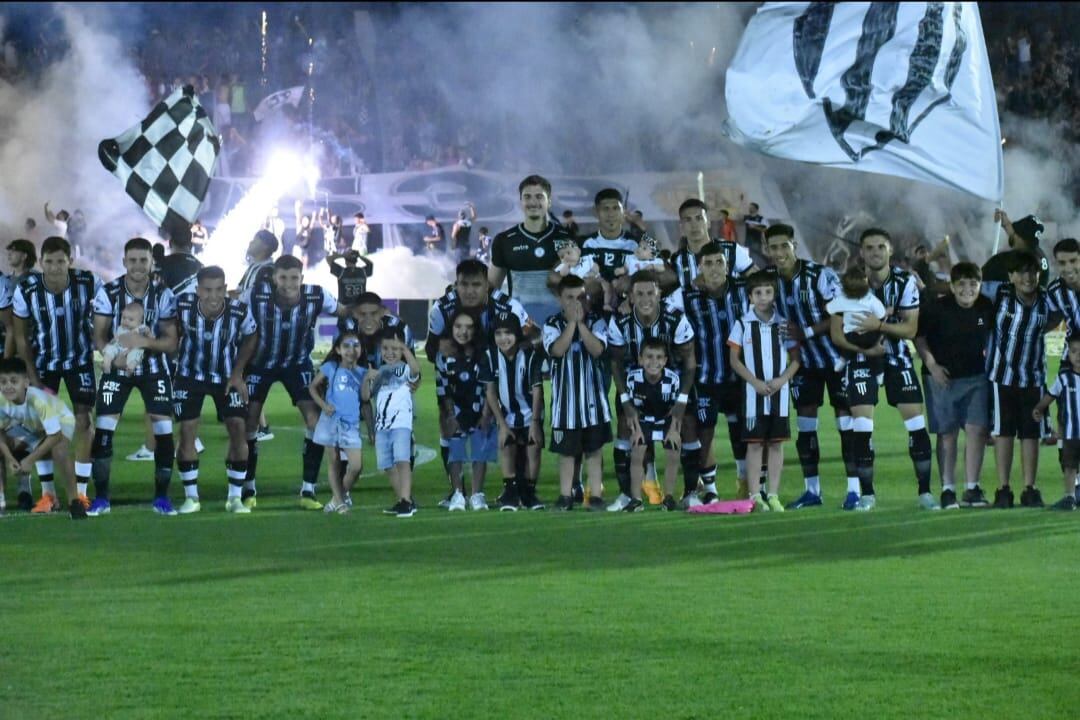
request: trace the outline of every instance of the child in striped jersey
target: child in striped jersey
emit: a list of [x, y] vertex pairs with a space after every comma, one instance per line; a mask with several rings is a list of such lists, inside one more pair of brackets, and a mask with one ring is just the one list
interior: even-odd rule
[[[731, 365], [733, 370], [745, 383], [744, 401], [740, 410], [743, 438], [747, 445], [747, 479], [756, 510], [783, 512], [784, 508], [778, 496], [784, 457], [782, 443], [790, 438], [789, 407], [789, 382], [800, 366], [798, 344], [786, 339], [785, 324], [775, 306], [776, 288], [773, 277], [765, 272], [757, 272], [748, 277], [746, 285], [751, 305], [750, 310], [733, 325], [728, 341], [731, 351]], [[768, 499], [762, 497], [760, 475], [763, 456], [767, 456]]]
[[1067, 357], [1054, 383], [1032, 411], [1034, 421], [1041, 423], [1050, 404], [1056, 400], [1058, 407], [1058, 435], [1062, 442], [1060, 459], [1065, 493], [1063, 497], [1050, 507], [1055, 510], [1073, 511], [1077, 504], [1075, 479], [1080, 468], [1080, 334], [1072, 334], [1067, 339]]
[[[328, 483], [334, 496], [324, 508], [325, 513], [348, 513], [351, 507], [350, 493], [362, 469], [361, 406], [360, 396], [366, 368], [358, 364], [361, 353], [361, 345], [358, 333], [344, 332], [336, 338], [332, 349], [308, 386], [308, 391], [321, 413], [313, 432], [312, 442], [332, 450], [328, 466]], [[342, 453], [347, 461], [347, 467], [342, 466]]]
[[485, 361], [475, 318], [467, 311], [461, 308], [451, 319], [451, 337], [453, 350], [448, 355], [441, 352], [436, 355], [436, 393], [444, 426], [442, 436], [448, 439], [448, 466], [453, 492], [448, 507], [449, 511], [465, 511], [466, 499], [464, 494], [463, 463], [471, 463], [471, 491], [467, 502], [471, 510], [488, 510], [484, 489], [487, 464], [497, 460], [495, 425], [485, 399], [485, 389], [480, 377], [482, 365]]
[[494, 324], [494, 347], [488, 348], [486, 362], [481, 365], [481, 381], [485, 383], [487, 403], [498, 427], [498, 449], [504, 480], [504, 490], [498, 501], [500, 510], [517, 511], [522, 497], [534, 497], [544, 439], [543, 410], [542, 355], [524, 338], [520, 323], [515, 315], [509, 315]]
[[367, 372], [361, 391], [361, 398], [365, 403], [374, 401], [374, 421], [369, 427], [369, 440], [375, 444], [378, 469], [387, 472], [397, 499], [396, 504], [383, 512], [401, 517], [411, 517], [417, 509], [412, 497], [412, 460], [413, 394], [421, 379], [419, 364], [406, 343], [403, 326], [390, 326], [382, 331], [380, 351], [382, 364], [377, 370]]

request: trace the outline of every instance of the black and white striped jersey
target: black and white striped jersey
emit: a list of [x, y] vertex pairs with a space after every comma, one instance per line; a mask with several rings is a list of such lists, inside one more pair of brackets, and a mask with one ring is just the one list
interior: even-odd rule
[[1059, 432], [1063, 440], [1080, 440], [1080, 375], [1066, 363], [1062, 368], [1054, 383], [1047, 392], [1056, 398], [1057, 406], [1057, 416], [1060, 424]]
[[[1065, 324], [1065, 338], [1080, 331], [1080, 293], [1072, 288], [1059, 277], [1049, 284], [1046, 291], [1052, 302], [1053, 309], [1062, 314]], [[1062, 353], [1063, 364], [1067, 356], [1068, 345], [1064, 343]]]
[[487, 360], [481, 352], [473, 357], [446, 355], [440, 353], [436, 357], [436, 394], [438, 398], [449, 398], [453, 405], [453, 412], [462, 431], [468, 431], [477, 427], [484, 409], [485, 399], [485, 386], [481, 378], [481, 367]]
[[664, 423], [677, 403], [680, 392], [680, 375], [669, 367], [663, 368], [660, 378], [656, 382], [652, 382], [647, 379], [643, 368], [637, 367], [627, 373], [626, 392], [630, 397], [642, 425], [660, 425]]
[[[727, 262], [728, 278], [740, 276], [752, 267], [753, 261], [747, 248], [732, 241], [714, 239], [709, 242], [720, 245]], [[698, 264], [698, 256], [688, 247], [684, 246], [672, 257], [671, 262], [677, 276], [680, 286], [684, 291], [692, 286], [693, 281], [699, 273]]]
[[[544, 350], [549, 354], [552, 393], [551, 406], [551, 428], [562, 430], [571, 430], [597, 426], [610, 422], [610, 409], [600, 359], [591, 357], [585, 348], [577, 330], [565, 355], [561, 357], [550, 357], [550, 347], [560, 337], [568, 324], [561, 312], [548, 318], [543, 327], [542, 336]], [[587, 326], [600, 342], [607, 346], [607, 323], [602, 316], [590, 313], [586, 319]]]
[[177, 359], [176, 376], [207, 383], [222, 385], [227, 382], [233, 371], [238, 350], [243, 341], [256, 332], [256, 326], [246, 304], [232, 299], [226, 299], [222, 310], [216, 317], [208, 318], [200, 311], [198, 297], [193, 293], [185, 293], [177, 299], [177, 316], [180, 341]]
[[[776, 276], [778, 292], [776, 306], [781, 318], [806, 329], [820, 322], [828, 316], [826, 305], [840, 293], [840, 283], [836, 274], [831, 268], [812, 261], [798, 259], [795, 271], [790, 279], [784, 278], [773, 265], [767, 269]], [[828, 332], [824, 332], [800, 343], [800, 360], [803, 367], [811, 369], [832, 369], [842, 357], [830, 338]]]
[[[765, 382], [781, 376], [788, 367], [790, 350], [796, 347], [796, 343], [785, 340], [784, 321], [777, 311], [768, 322], [759, 319], [752, 308], [735, 323], [728, 340], [730, 346], [741, 349], [741, 361], [755, 378]], [[789, 393], [786, 387], [767, 397], [759, 395], [750, 384], [746, 382], [743, 414], [745, 418], [766, 416], [787, 417], [789, 413]]]
[[259, 285], [273, 283], [274, 262], [271, 258], [248, 266], [237, 286], [238, 298], [242, 301], [250, 304], [250, 294]]
[[657, 319], [648, 326], [644, 326], [633, 309], [628, 313], [616, 313], [610, 319], [608, 331], [608, 344], [612, 353], [622, 352], [625, 366], [637, 365], [642, 343], [648, 338], [658, 338], [664, 341], [667, 346], [669, 366], [677, 366], [676, 348], [692, 341], [695, 335], [693, 326], [681, 310], [660, 304]]
[[527, 428], [533, 420], [532, 403], [532, 391], [543, 383], [542, 372], [543, 356], [533, 348], [527, 346], [518, 348], [510, 359], [495, 347], [489, 347], [486, 351], [486, 362], [481, 365], [481, 381], [485, 383], [495, 383], [495, 389], [507, 424], [512, 428]]
[[31, 341], [36, 350], [34, 360], [38, 372], [71, 370], [92, 364], [94, 350], [92, 320], [93, 301], [101, 284], [90, 271], [73, 269], [68, 272], [69, 280], [66, 288], [58, 293], [49, 292], [41, 274], [30, 273], [15, 287], [12, 299], [12, 309], [15, 316], [29, 321]]
[[[516, 316], [523, 329], [530, 318], [519, 301], [500, 290], [492, 290], [488, 301], [478, 313], [480, 330], [485, 334], [486, 342], [491, 340], [492, 329], [495, 323], [512, 315]], [[453, 288], [432, 303], [428, 319], [428, 334], [438, 337], [449, 337], [451, 332], [451, 322], [461, 305], [457, 292]]]
[[1019, 387], [1042, 387], [1045, 382], [1045, 328], [1051, 312], [1055, 309], [1050, 296], [1040, 288], [1033, 303], [1029, 306], [1019, 298], [1013, 283], [1002, 283], [996, 290], [994, 301], [993, 322], [987, 354], [987, 377], [992, 381], [1006, 386]]
[[693, 326], [697, 367], [696, 382], [707, 384], [721, 384], [734, 379], [730, 364], [728, 340], [733, 324], [749, 310], [744, 283], [733, 278], [725, 286], [720, 296], [714, 297], [696, 285], [683, 293], [683, 303], [686, 317]]
[[[142, 297], [133, 296], [128, 290], [126, 284], [126, 275], [122, 275], [100, 287], [94, 299], [93, 308], [95, 315], [111, 318], [110, 340], [120, 328], [122, 310], [131, 302], [140, 302], [144, 307], [144, 323], [152, 332], [154, 337], [160, 337], [163, 322], [175, 320], [176, 314], [175, 299], [170, 289], [163, 284], [151, 282]], [[146, 351], [142, 363], [134, 372], [135, 376], [165, 374], [170, 373], [166, 353]]]
[[638, 242], [624, 233], [614, 239], [605, 238], [598, 230], [595, 234], [585, 239], [582, 245], [582, 256], [589, 255], [593, 257], [603, 279], [611, 283], [615, 278], [615, 271], [624, 267], [627, 257], [632, 256], [638, 248]]
[[289, 306], [282, 305], [279, 297], [271, 283], [262, 283], [251, 290], [249, 310], [255, 322], [258, 334], [256, 349], [251, 361], [251, 366], [265, 370], [296, 366], [309, 360], [314, 344], [314, 331], [320, 313], [333, 314], [337, 309], [337, 302], [333, 295], [320, 286], [303, 284], [301, 288], [299, 302]]
[[[885, 324], [896, 324], [902, 322], [901, 314], [905, 311], [916, 310], [920, 307], [920, 296], [915, 275], [898, 267], [891, 266], [889, 274], [880, 287], [871, 287], [871, 291], [882, 303], [886, 309]], [[903, 370], [909, 370], [915, 366], [908, 342], [903, 339], [882, 335], [886, 351], [885, 360], [890, 366]]]

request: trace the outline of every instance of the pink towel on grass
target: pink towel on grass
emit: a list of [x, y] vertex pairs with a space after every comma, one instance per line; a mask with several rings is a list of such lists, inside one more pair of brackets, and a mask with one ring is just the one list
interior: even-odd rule
[[712, 503], [699, 505], [689, 509], [688, 512], [703, 514], [745, 514], [749, 513], [753, 510], [754, 504], [752, 500], [747, 499], [745, 500], [737, 500], [717, 501]]

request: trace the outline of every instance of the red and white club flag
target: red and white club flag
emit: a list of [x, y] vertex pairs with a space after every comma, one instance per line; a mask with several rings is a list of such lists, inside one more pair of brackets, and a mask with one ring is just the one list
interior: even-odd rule
[[953, 188], [998, 202], [1003, 196], [1003, 167], [996, 99], [978, 10], [975, 2], [842, 2], [766, 2], [749, 22], [726, 76], [727, 132], [732, 141], [769, 155], [823, 165], [898, 176]]

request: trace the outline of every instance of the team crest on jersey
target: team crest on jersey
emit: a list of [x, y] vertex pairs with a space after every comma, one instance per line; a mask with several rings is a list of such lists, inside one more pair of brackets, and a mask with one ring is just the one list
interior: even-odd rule
[[203, 333], [203, 339], [208, 342], [212, 340], [213, 338], [213, 333], [208, 331]]
[[281, 326], [283, 330], [289, 330], [291, 327], [291, 323], [287, 322], [283, 322]]
[[54, 311], [54, 315], [58, 318], [64, 317], [65, 313], [65, 309], [62, 307], [57, 307]]
[[545, 249], [542, 247], [538, 247], [534, 250], [534, 254], [537, 258], [541, 258], [545, 256]]

